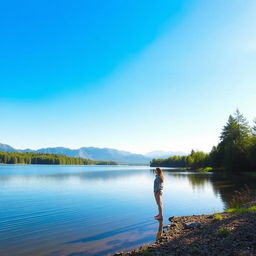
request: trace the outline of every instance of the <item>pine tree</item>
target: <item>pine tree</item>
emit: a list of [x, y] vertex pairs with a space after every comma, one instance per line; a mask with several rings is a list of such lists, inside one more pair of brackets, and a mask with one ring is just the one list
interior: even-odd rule
[[253, 137], [256, 137], [256, 117], [253, 122], [254, 122], [254, 124], [252, 128], [252, 133]]
[[221, 141], [219, 145], [219, 149], [222, 153], [222, 164], [225, 168], [236, 171], [241, 170], [239, 171], [248, 169], [249, 163], [247, 158], [246, 153], [248, 146], [250, 135], [250, 128], [246, 119], [237, 109], [234, 116], [230, 115], [227, 123], [223, 129], [220, 137]]
[[242, 141], [250, 136], [250, 128], [248, 122], [244, 116], [240, 113], [238, 109], [237, 109], [234, 115], [235, 116], [230, 115], [227, 123], [224, 127], [223, 129], [220, 137], [222, 142], [227, 143], [231, 143], [235, 144]]

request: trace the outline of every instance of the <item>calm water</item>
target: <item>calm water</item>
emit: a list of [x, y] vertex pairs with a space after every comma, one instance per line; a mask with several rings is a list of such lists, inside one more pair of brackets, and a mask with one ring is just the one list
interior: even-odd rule
[[[152, 218], [158, 211], [152, 194], [154, 175], [150, 167], [106, 166], [47, 166], [31, 165], [27, 166], [17, 165], [2, 166], [0, 168], [0, 256], [18, 255], [22, 256], [37, 255], [58, 256], [107, 255], [118, 251], [130, 249], [155, 240], [159, 223]], [[240, 177], [236, 176], [229, 177], [229, 182], [226, 177], [213, 174], [198, 174], [186, 172], [181, 172], [173, 171], [164, 173], [166, 178], [163, 197], [164, 209], [164, 224], [168, 222], [168, 217], [175, 215], [205, 214], [223, 210], [227, 204], [233, 192], [244, 184], [255, 186], [255, 179], [244, 176]]]

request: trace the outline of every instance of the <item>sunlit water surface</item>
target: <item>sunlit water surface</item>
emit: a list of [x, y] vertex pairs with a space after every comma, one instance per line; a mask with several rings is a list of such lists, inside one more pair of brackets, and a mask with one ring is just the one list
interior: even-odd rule
[[[34, 256], [38, 255], [57, 256], [107, 255], [119, 251], [127, 250], [155, 240], [159, 223], [152, 218], [158, 212], [153, 195], [153, 187], [154, 175], [150, 167], [132, 166], [81, 166], [15, 165], [1, 165], [0, 170], [0, 256], [7, 256]], [[245, 184], [253, 186], [255, 179], [237, 176], [227, 177], [209, 173], [204, 174], [173, 171], [165, 171], [165, 178], [163, 198], [164, 210], [164, 224], [168, 223], [168, 217], [174, 216], [211, 213], [224, 210], [234, 191]]]

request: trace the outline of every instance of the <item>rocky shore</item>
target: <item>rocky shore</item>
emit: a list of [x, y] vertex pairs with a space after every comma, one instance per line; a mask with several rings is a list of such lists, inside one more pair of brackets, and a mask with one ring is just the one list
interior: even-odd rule
[[178, 217], [172, 217], [168, 225], [163, 227], [163, 231], [159, 234], [159, 238], [155, 243], [143, 246], [130, 252], [124, 252], [116, 253], [115, 256], [165, 256], [191, 256], [195, 255], [214, 256], [256, 256], [256, 234], [255, 230], [256, 226], [256, 212], [245, 212], [243, 213], [221, 213], [210, 215], [198, 215]]

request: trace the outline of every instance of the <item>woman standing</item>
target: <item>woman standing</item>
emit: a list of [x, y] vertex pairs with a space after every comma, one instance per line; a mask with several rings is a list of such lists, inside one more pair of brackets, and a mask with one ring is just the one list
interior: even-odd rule
[[163, 187], [164, 177], [162, 169], [158, 168], [157, 167], [155, 171], [156, 175], [154, 182], [154, 192], [155, 198], [158, 208], [158, 215], [154, 216], [155, 218], [156, 219], [161, 220], [163, 219], [163, 215], [162, 210], [163, 212], [162, 205], [162, 195]]

